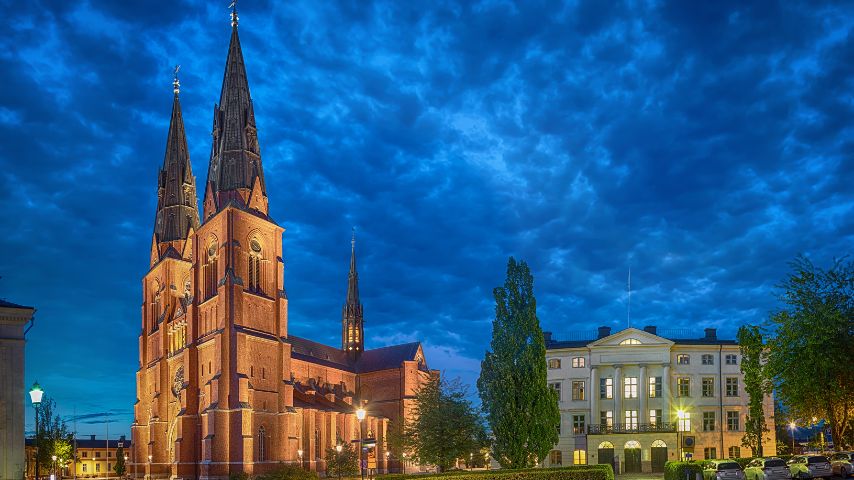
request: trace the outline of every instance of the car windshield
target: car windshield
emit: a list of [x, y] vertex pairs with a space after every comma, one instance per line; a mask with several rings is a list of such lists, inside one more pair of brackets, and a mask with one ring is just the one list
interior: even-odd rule
[[817, 456], [813, 457], [809, 457], [807, 461], [808, 464], [827, 463], [828, 459], [826, 457], [822, 456]]
[[765, 463], [765, 467], [780, 467], [785, 466], [785, 462], [783, 460], [779, 459], [774, 459], [772, 460], [766, 460]]
[[717, 465], [717, 470], [736, 470], [740, 469], [740, 465], [736, 462], [725, 462]]

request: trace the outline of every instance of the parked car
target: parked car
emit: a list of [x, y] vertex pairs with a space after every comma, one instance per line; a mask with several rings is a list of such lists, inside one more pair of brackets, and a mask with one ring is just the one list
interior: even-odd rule
[[791, 476], [789, 469], [784, 460], [774, 457], [767, 458], [758, 458], [751, 461], [744, 470], [745, 480], [789, 480]]
[[829, 478], [833, 476], [831, 465], [827, 457], [822, 455], [802, 455], [792, 457], [788, 464], [792, 479]]
[[845, 477], [854, 475], [854, 452], [840, 452], [833, 454], [830, 458], [831, 466], [833, 474]]
[[745, 480], [744, 472], [741, 467], [737, 462], [730, 460], [710, 460], [707, 464], [703, 471], [703, 476], [704, 480]]

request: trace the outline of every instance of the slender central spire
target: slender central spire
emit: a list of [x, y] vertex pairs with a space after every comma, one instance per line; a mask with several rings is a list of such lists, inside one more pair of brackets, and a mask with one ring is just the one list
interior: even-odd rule
[[174, 97], [163, 165], [158, 176], [158, 204], [156, 214], [154, 232], [157, 251], [157, 255], [152, 254], [152, 265], [172, 246], [180, 254], [191, 230], [199, 228], [199, 219], [195, 181], [192, 171], [187, 144], [179, 96], [180, 86], [177, 74], [179, 67], [174, 69], [173, 87]]
[[215, 105], [212, 134], [213, 138], [204, 206], [204, 214], [206, 219], [229, 204], [246, 209], [252, 209], [267, 215], [267, 199], [255, 118], [237, 26], [238, 22], [236, 5], [232, 4], [232, 30], [223, 79], [219, 104]]
[[348, 276], [348, 287], [346, 300], [342, 313], [342, 348], [354, 359], [358, 358], [364, 349], [363, 329], [363, 307], [359, 300], [358, 275], [356, 268], [355, 241], [355, 229], [354, 227], [351, 242], [351, 253], [350, 268]]

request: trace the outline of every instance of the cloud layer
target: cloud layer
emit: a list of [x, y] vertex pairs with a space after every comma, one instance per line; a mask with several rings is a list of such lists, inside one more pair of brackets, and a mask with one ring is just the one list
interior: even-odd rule
[[[361, 286], [371, 347], [417, 339], [425, 342], [429, 363], [472, 384], [489, 341], [493, 287], [501, 285], [508, 255], [526, 260], [533, 270], [541, 324], [560, 338], [606, 326], [626, 326], [626, 273], [632, 267], [632, 323], [686, 328], [717, 327], [731, 337], [739, 324], [762, 322], [775, 307], [774, 286], [786, 272], [786, 262], [802, 251], [821, 263], [851, 252], [854, 169], [852, 8], [814, 2], [759, 2], [727, 8], [718, 3], [606, 2], [266, 2], [241, 4], [240, 33], [254, 102], [272, 214], [283, 227], [291, 332], [336, 345], [348, 264], [350, 228], [357, 227]], [[156, 195], [156, 172], [162, 162], [171, 100], [171, 65], [181, 64], [182, 102], [194, 171], [201, 186], [205, 180], [213, 104], [218, 97], [229, 34], [227, 2], [28, 2], [4, 8], [11, 15], [0, 43], [4, 88], [0, 89], [0, 212], [6, 226], [0, 242], [0, 297], [39, 308], [27, 348], [27, 381], [39, 380], [67, 416], [74, 410], [88, 422], [109, 417], [112, 433], [128, 433], [134, 397], [141, 280], [147, 266]], [[84, 424], [80, 432], [102, 434], [103, 427]]]

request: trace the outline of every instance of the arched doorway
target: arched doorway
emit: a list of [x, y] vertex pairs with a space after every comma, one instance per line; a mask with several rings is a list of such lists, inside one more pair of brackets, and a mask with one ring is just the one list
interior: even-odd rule
[[656, 440], [651, 445], [651, 464], [652, 472], [664, 472], [664, 466], [667, 461], [668, 455], [667, 446], [665, 442], [661, 440]]
[[600, 443], [598, 447], [598, 456], [597, 456], [599, 464], [605, 464], [614, 465], [614, 447], [612, 443], [605, 441]]
[[639, 473], [642, 471], [641, 460], [641, 446], [639, 442], [634, 440], [630, 440], [624, 446], [625, 468], [625, 473]]

